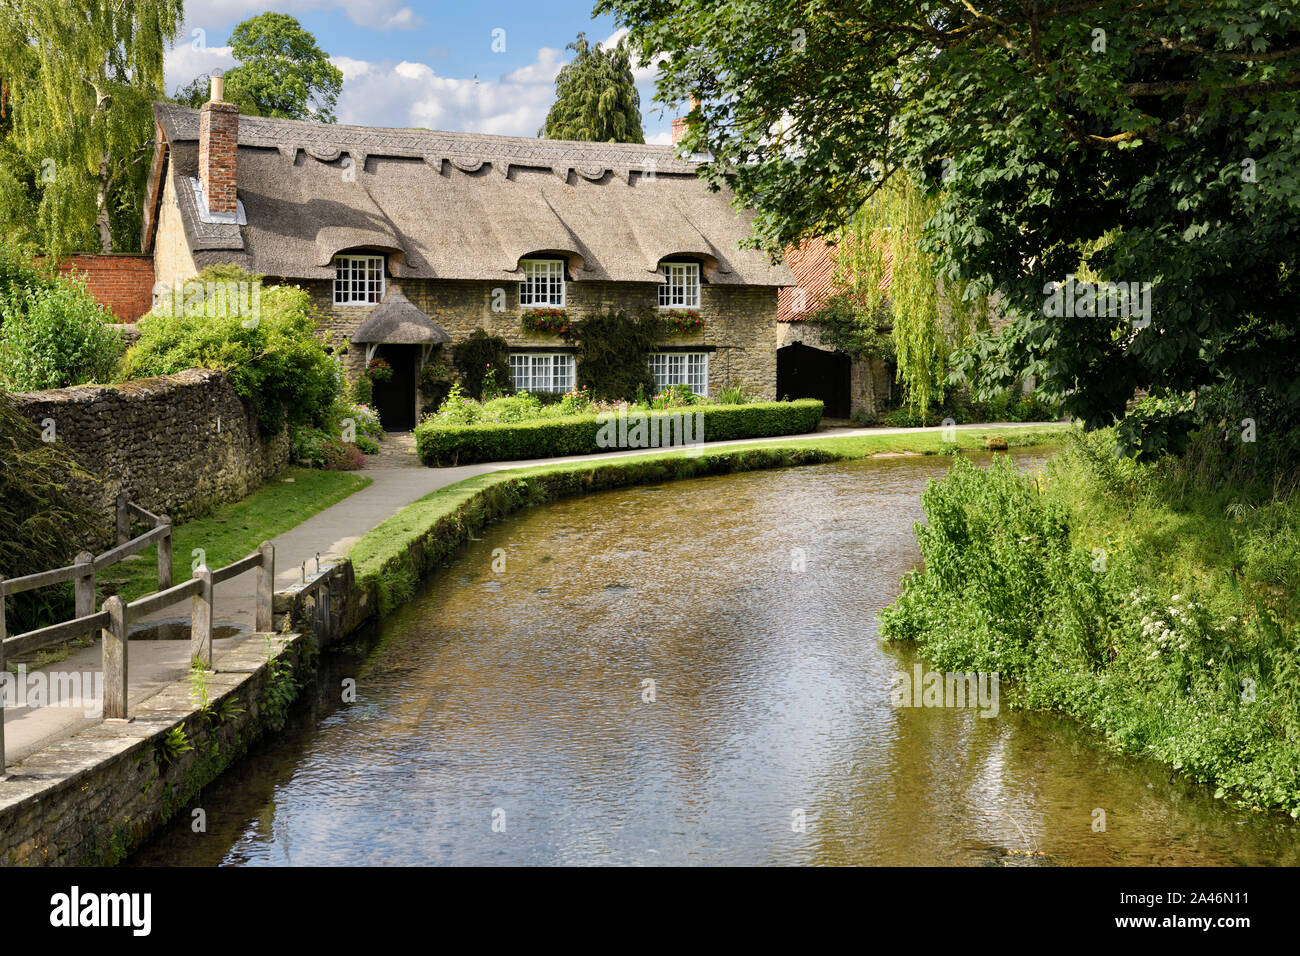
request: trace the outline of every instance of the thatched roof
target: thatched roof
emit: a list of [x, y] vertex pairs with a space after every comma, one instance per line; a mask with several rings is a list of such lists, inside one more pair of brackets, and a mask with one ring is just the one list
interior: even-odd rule
[[239, 118], [238, 195], [247, 217], [247, 225], [203, 222], [190, 180], [198, 176], [198, 111], [159, 103], [154, 110], [170, 154], [170, 167], [189, 242], [199, 268], [217, 262], [234, 262], [261, 274], [294, 278], [332, 278], [332, 256], [345, 249], [366, 248], [388, 250], [393, 276], [511, 281], [520, 278], [519, 258], [544, 251], [567, 257], [571, 279], [662, 282], [657, 266], [664, 257], [687, 256], [702, 259], [707, 282], [776, 286], [794, 284], [785, 265], [772, 265], [765, 253], [738, 247], [750, 233], [751, 213], [733, 209], [728, 191], [712, 192], [695, 174], [696, 165], [677, 158], [672, 147], [561, 141], [402, 129], [354, 127], [247, 116]]
[[443, 344], [451, 342], [451, 336], [411, 302], [395, 283], [390, 283], [383, 300], [351, 336], [351, 342], [359, 344], [379, 343], [396, 344]]

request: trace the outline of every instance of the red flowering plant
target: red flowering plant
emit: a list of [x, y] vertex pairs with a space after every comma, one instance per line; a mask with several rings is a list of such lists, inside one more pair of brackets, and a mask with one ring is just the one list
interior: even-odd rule
[[368, 363], [367, 372], [372, 382], [385, 382], [390, 380], [393, 374], [393, 370], [390, 364], [385, 360], [381, 358], [374, 358]]
[[689, 309], [669, 309], [661, 312], [660, 317], [668, 330], [678, 333], [687, 333], [699, 331], [704, 328], [704, 321], [699, 312]]
[[571, 325], [570, 320], [565, 310], [556, 308], [534, 308], [524, 312], [522, 318], [522, 326], [525, 331], [563, 335], [569, 332]]

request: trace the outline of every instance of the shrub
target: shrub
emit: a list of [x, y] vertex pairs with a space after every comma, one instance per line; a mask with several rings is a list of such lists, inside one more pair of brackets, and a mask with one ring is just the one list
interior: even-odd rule
[[362, 404], [344, 405], [340, 412], [340, 418], [350, 418], [353, 422], [357, 435], [366, 437], [374, 441], [383, 441], [385, 434], [378, 414], [371, 406]]
[[680, 383], [667, 387], [664, 391], [653, 397], [650, 402], [651, 407], [655, 409], [682, 408], [705, 403], [708, 401], [698, 395], [687, 385]]
[[324, 461], [323, 467], [328, 470], [355, 470], [364, 468], [365, 464], [364, 453], [358, 445], [331, 438], [325, 441], [322, 446]]
[[[0, 525], [0, 576], [17, 577], [70, 564], [75, 553], [87, 544], [86, 535], [104, 521], [72, 490], [75, 484], [93, 481], [63, 449], [61, 443], [43, 442], [40, 429], [25, 417], [6, 393], [0, 390]], [[71, 586], [42, 588], [9, 597], [7, 624], [10, 636], [73, 616]]]
[[446, 398], [456, 380], [456, 371], [441, 361], [429, 360], [421, 370], [418, 389], [423, 399], [421, 412], [427, 414], [439, 408]]
[[364, 434], [357, 434], [355, 444], [358, 449], [366, 455], [374, 455], [380, 453], [380, 447], [377, 441]]
[[[261, 290], [258, 313], [251, 318], [237, 309], [223, 308], [209, 300], [186, 301], [179, 313], [169, 307], [151, 313], [140, 321], [141, 337], [124, 356], [121, 375], [125, 378], [170, 374], [196, 367], [228, 370], [237, 393], [255, 410], [263, 434], [273, 433], [284, 421], [286, 412], [289, 423], [333, 428], [344, 379], [337, 360], [316, 335], [316, 314], [307, 292], [296, 286], [272, 286]], [[215, 266], [201, 271], [196, 282], [260, 282], [260, 278], [231, 266]]]
[[[516, 460], [596, 453], [615, 449], [601, 448], [598, 436], [607, 419], [606, 413], [535, 419], [511, 424], [448, 424], [436, 417], [427, 418], [415, 429], [417, 451], [423, 463], [431, 467], [487, 461]], [[702, 416], [704, 437], [710, 441], [764, 437], [813, 431], [821, 419], [823, 404], [815, 399], [790, 402], [756, 403], [740, 406], [699, 406], [697, 412]]]
[[[48, 267], [35, 265], [27, 251], [0, 243], [0, 302], [15, 295], [21, 300], [27, 292], [47, 289], [58, 283], [58, 278]], [[0, 315], [0, 322], [4, 317]]]
[[319, 427], [304, 425], [297, 425], [290, 428], [290, 453], [292, 461], [307, 467], [324, 468], [325, 462], [325, 445], [334, 437]]
[[475, 329], [469, 337], [452, 348], [452, 363], [459, 373], [464, 392], [474, 399], [483, 397], [485, 381], [494, 380], [498, 391], [509, 384], [509, 344], [502, 338], [490, 335], [482, 329]]
[[594, 399], [609, 401], [623, 401], [641, 392], [648, 394], [653, 393], [654, 381], [649, 368], [649, 354], [663, 334], [663, 322], [652, 313], [638, 320], [631, 318], [624, 312], [609, 310], [588, 317], [574, 324], [566, 338], [577, 346], [576, 371], [578, 384], [588, 390]]
[[120, 336], [109, 326], [113, 319], [112, 314], [87, 294], [82, 285], [54, 280], [47, 285], [15, 283], [11, 293], [0, 302], [0, 380], [10, 390], [23, 391], [58, 388], [90, 382], [106, 382], [113, 378], [121, 348]]

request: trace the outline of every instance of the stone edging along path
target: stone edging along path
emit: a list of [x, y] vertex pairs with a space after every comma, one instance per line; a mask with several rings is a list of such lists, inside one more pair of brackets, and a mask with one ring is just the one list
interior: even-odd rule
[[[314, 673], [319, 650], [342, 639], [408, 600], [423, 577], [454, 554], [478, 529], [524, 507], [587, 492], [683, 478], [846, 460], [894, 452], [919, 452], [917, 439], [938, 446], [925, 432], [886, 436], [850, 447], [851, 439], [805, 436], [805, 443], [786, 441], [495, 470], [434, 491], [381, 523], [355, 545], [350, 556], [326, 563], [300, 583], [276, 593], [275, 615], [283, 633], [247, 639], [216, 659], [217, 672], [207, 678], [208, 709], [199, 709], [188, 675], [133, 707], [131, 722], [102, 722], [23, 760], [0, 786], [0, 863], [21, 865], [114, 864], [127, 856], [190, 801], [264, 733], [279, 730], [290, 702]], [[983, 434], [964, 428], [958, 443], [969, 449], [983, 446]], [[1031, 433], [1042, 442], [1060, 436], [1040, 427]], [[998, 427], [999, 434], [1016, 437], [1011, 430]]]

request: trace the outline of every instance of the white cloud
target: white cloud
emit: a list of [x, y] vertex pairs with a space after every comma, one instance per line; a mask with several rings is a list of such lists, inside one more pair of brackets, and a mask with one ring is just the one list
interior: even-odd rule
[[653, 145], [671, 145], [671, 130], [665, 130], [650, 136], [646, 137], [646, 143]]
[[177, 46], [166, 52], [164, 61], [165, 79], [165, 90], [170, 94], [179, 88], [188, 84], [198, 76], [219, 70], [224, 71], [233, 67], [235, 63], [230, 47], [196, 47], [192, 42]]
[[553, 84], [560, 70], [568, 62], [560, 60], [563, 51], [543, 46], [538, 52], [537, 60], [532, 64], [515, 70], [505, 75], [504, 81], [510, 83], [530, 84], [534, 83]]
[[[408, 7], [404, 7], [386, 17], [381, 23], [380, 28], [385, 30], [398, 29], [412, 29], [423, 24], [423, 19], [417, 15]], [[354, 21], [366, 25], [365, 21], [357, 19], [353, 14]], [[350, 9], [348, 14], [353, 15]]]
[[[353, 61], [348, 65], [353, 74], [346, 80], [338, 104], [339, 122], [347, 124], [426, 128], [532, 137], [543, 123], [553, 99], [553, 87], [541, 82], [517, 82], [504, 77], [499, 80], [480, 80], [440, 76], [429, 64], [407, 61], [380, 64]], [[539, 66], [545, 60], [539, 54]]]
[[344, 56], [330, 57], [330, 62], [342, 72], [345, 82], [364, 75], [370, 71], [372, 65], [367, 62]]

